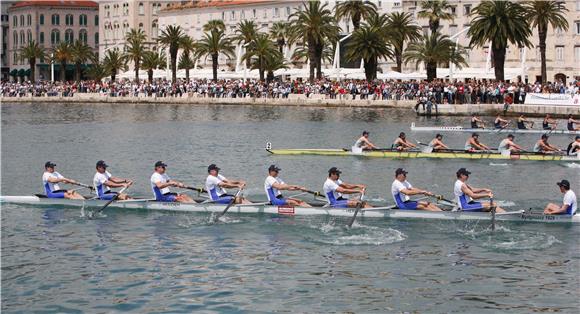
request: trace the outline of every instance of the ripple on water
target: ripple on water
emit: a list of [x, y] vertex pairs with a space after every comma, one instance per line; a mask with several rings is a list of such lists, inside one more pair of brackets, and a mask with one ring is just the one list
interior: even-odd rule
[[398, 230], [390, 228], [381, 228], [362, 224], [355, 221], [352, 228], [348, 228], [343, 225], [337, 225], [333, 222], [326, 223], [321, 225], [307, 225], [315, 234], [306, 235], [307, 240], [318, 243], [342, 246], [357, 245], [372, 245], [379, 246], [404, 241], [407, 237], [404, 233]]
[[503, 251], [526, 250], [543, 250], [561, 242], [553, 235], [541, 232], [537, 232], [518, 230], [519, 229], [513, 230], [505, 226], [497, 226], [495, 230], [491, 230], [490, 226], [476, 226], [456, 229], [459, 233], [469, 237], [478, 242], [485, 248]]

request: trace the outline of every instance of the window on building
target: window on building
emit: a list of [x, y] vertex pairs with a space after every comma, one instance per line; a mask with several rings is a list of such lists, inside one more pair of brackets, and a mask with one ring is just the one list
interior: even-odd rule
[[13, 27], [17, 27], [18, 25], [18, 20], [17, 16], [13, 16]]
[[158, 24], [157, 20], [154, 20], [152, 24], [151, 35], [152, 38], [157, 38], [158, 36]]
[[87, 26], [87, 15], [83, 14], [82, 13], [79, 17], [79, 25], [83, 26]]
[[580, 35], [580, 21], [575, 21], [575, 33], [576, 35]]
[[456, 14], [456, 6], [451, 6], [450, 9], [450, 13], [455, 16]]
[[287, 16], [291, 15], [291, 8], [290, 7], [286, 7], [286, 14]]
[[559, 61], [563, 61], [564, 59], [564, 46], [557, 46], [555, 47], [556, 53], [556, 60]]
[[44, 25], [44, 16], [42, 13], [39, 17], [39, 23], [40, 25]]
[[580, 62], [580, 46], [575, 46], [574, 49], [575, 60], [577, 63]]
[[256, 9], [254, 9], [252, 10], [253, 16], [253, 18], [256, 18], [257, 13]]
[[65, 17], [65, 23], [67, 26], [71, 26], [74, 25], [74, 16], [71, 14], [67, 14]]
[[51, 33], [51, 44], [54, 45], [59, 43], [60, 41], [60, 31], [58, 30], [53, 30]]
[[267, 11], [269, 10], [265, 9], [263, 11], [263, 17], [266, 18], [268, 17]]
[[44, 32], [40, 32], [39, 37], [39, 41], [41, 45], [44, 44], [45, 39]]
[[18, 56], [17, 52], [14, 52], [13, 57], [13, 64], [16, 65], [18, 64]]
[[72, 44], [74, 41], [74, 34], [72, 29], [67, 29], [65, 32], [65, 42]]
[[27, 43], [33, 42], [32, 41], [32, 34], [31, 30], [28, 30], [27, 33]]
[[279, 17], [279, 8], [274, 8], [273, 11], [273, 16], [275, 17]]
[[145, 14], [144, 9], [144, 5], [141, 1], [138, 6], [138, 9], [139, 15], [143, 15]]
[[153, 14], [156, 15], [158, 14], [158, 12], [161, 8], [161, 4], [153, 4]]
[[97, 31], [94, 36], [95, 45], [98, 46], [99, 42], [99, 34]]
[[221, 16], [222, 21], [225, 20], [225, 12], [223, 12], [222, 11]]
[[580, 11], [580, 0], [576, 0], [576, 11]]
[[15, 48], [18, 44], [18, 36], [17, 31], [13, 31], [13, 45]]
[[240, 13], [240, 19], [243, 20], [245, 19], [245, 10], [242, 10]]
[[105, 14], [107, 18], [110, 17], [110, 9], [109, 5], [106, 5], [105, 8]]
[[87, 44], [88, 42], [88, 38], [87, 31], [85, 29], [81, 29], [79, 32], [79, 41], [80, 39], [83, 43]]
[[53, 14], [51, 17], [52, 26], [53, 25], [59, 25], [60, 23], [60, 16], [57, 14]]
[[20, 26], [24, 26], [24, 15], [21, 15], [20, 18]]
[[464, 5], [464, 9], [463, 11], [465, 12], [463, 12], [465, 16], [467, 16], [471, 14], [471, 5]]
[[25, 35], [24, 31], [20, 31], [20, 45], [23, 46], [24, 46], [25, 42]]
[[99, 16], [97, 15], [95, 15], [95, 19], [94, 20], [95, 26], [98, 26], [99, 24]]
[[27, 16], [27, 26], [31, 26], [32, 24], [32, 17], [29, 13]]

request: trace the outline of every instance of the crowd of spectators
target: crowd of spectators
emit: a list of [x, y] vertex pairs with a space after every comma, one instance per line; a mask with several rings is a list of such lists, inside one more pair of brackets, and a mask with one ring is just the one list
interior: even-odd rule
[[90, 93], [115, 97], [187, 97], [236, 98], [244, 97], [261, 98], [287, 98], [292, 94], [303, 94], [307, 97], [314, 95], [323, 95], [324, 98], [337, 99], [404, 100], [430, 101], [436, 104], [523, 103], [527, 93], [559, 93], [580, 94], [580, 80], [565, 84], [560, 82], [544, 84], [534, 83], [511, 83], [483, 80], [475, 80], [451, 82], [436, 80], [431, 82], [421, 81], [387, 81], [377, 80], [370, 82], [363, 80], [349, 80], [341, 81], [319, 80], [313, 83], [303, 80], [274, 81], [268, 83], [255, 80], [221, 80], [217, 81], [193, 79], [189, 81], [179, 80], [174, 84], [165, 80], [157, 80], [152, 83], [131, 81], [109, 82], [84, 81], [78, 82], [2, 82], [0, 95], [4, 97], [43, 96], [59, 96], [68, 97], [80, 93]]

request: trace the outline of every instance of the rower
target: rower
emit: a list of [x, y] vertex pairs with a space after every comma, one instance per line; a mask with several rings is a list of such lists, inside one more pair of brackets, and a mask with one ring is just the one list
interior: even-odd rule
[[407, 171], [401, 167], [395, 170], [395, 179], [392, 184], [391, 191], [398, 209], [405, 210], [417, 210], [440, 211], [442, 210], [433, 203], [422, 201], [412, 201], [409, 196], [421, 194], [428, 196], [433, 196], [434, 194], [428, 191], [415, 188], [407, 181]]
[[552, 130], [556, 129], [557, 123], [559, 122], [555, 121], [557, 120], [551, 119], [549, 114], [546, 114], [546, 115], [542, 123], [542, 128], [545, 130]]
[[490, 148], [484, 144], [480, 143], [479, 140], [479, 134], [477, 133], [473, 133], [471, 137], [468, 140], [465, 145], [465, 150], [468, 152], [476, 152], [486, 150], [490, 150]]
[[514, 140], [515, 136], [512, 134], [508, 134], [506, 138], [501, 141], [498, 147], [498, 151], [501, 153], [508, 152], [514, 152], [523, 150], [523, 148], [515, 143]]
[[398, 151], [405, 151], [416, 147], [416, 145], [406, 140], [406, 134], [402, 131], [399, 136], [394, 142], [392, 146], [392, 147]]
[[498, 113], [495, 120], [494, 121], [494, 125], [495, 129], [504, 129], [510, 122], [511, 121], [501, 118], [501, 113]]
[[550, 203], [546, 206], [544, 210], [544, 214], [549, 215], [557, 215], [562, 214], [571, 215], [575, 215], [578, 207], [577, 198], [574, 192], [570, 188], [570, 184], [568, 180], [562, 180], [556, 184], [559, 186], [560, 190], [564, 195], [563, 199], [563, 203], [561, 205]]
[[580, 155], [580, 135], [578, 135], [575, 137], [575, 141], [571, 142], [568, 146], [567, 150], [567, 154], [571, 156], [576, 156]]
[[268, 169], [269, 176], [265, 179], [265, 189], [268, 199], [272, 205], [284, 205], [306, 207], [313, 207], [301, 199], [293, 198], [284, 198], [280, 191], [281, 190], [295, 191], [297, 190], [304, 191], [308, 190], [304, 187], [296, 185], [289, 185], [284, 183], [278, 176], [279, 172], [282, 169], [275, 165], [271, 165]]
[[52, 198], [79, 199], [86, 199], [74, 190], [68, 190], [60, 189], [58, 183], [78, 184], [77, 182], [71, 179], [66, 178], [59, 173], [54, 170], [56, 165], [50, 161], [45, 162], [45, 171], [42, 177], [43, 184], [47, 198]]
[[[219, 173], [220, 168], [215, 164], [210, 164], [208, 167], [208, 177], [207, 175], [205, 186], [212, 201], [219, 204], [229, 204], [235, 196], [227, 193], [225, 188], [234, 188], [243, 189], [246, 185], [245, 181], [235, 180], [230, 180], [225, 177]], [[234, 201], [235, 204], [247, 204], [252, 203], [240, 196], [237, 196]]]
[[541, 135], [541, 139], [536, 142], [533, 148], [533, 152], [540, 153], [549, 154], [553, 153], [558, 152], [561, 150], [555, 146], [548, 143], [548, 138], [550, 137], [546, 134]]
[[483, 120], [478, 117], [477, 113], [473, 113], [471, 119], [471, 127], [472, 129], [483, 128], [481, 129], [485, 128], [485, 124]]
[[[115, 188], [128, 187], [134, 183], [131, 180], [114, 177], [106, 170], [108, 166], [103, 160], [99, 160], [96, 164], [96, 172], [93, 179], [93, 185], [98, 198], [102, 200], [110, 200], [114, 198], [118, 193], [113, 191], [109, 188]], [[115, 198], [119, 200], [124, 200], [131, 199], [127, 194], [121, 193]]]
[[354, 146], [363, 150], [368, 150], [377, 149], [378, 147], [369, 141], [369, 132], [367, 131], [363, 131], [362, 136], [355, 142]]
[[[491, 207], [490, 202], [476, 202], [472, 200], [489, 197], [493, 199], [493, 194], [490, 189], [482, 188], [473, 188], [466, 183], [471, 173], [466, 168], [461, 168], [456, 172], [457, 180], [454, 186], [454, 194], [460, 209], [464, 211], [490, 211]], [[505, 210], [499, 207], [495, 206], [496, 212], [505, 212]]]
[[440, 134], [436, 134], [435, 138], [429, 143], [429, 147], [430, 147], [434, 150], [432, 151], [437, 151], [449, 149], [449, 147], [442, 142], [442, 140], [443, 136]]
[[[328, 170], [329, 175], [323, 186], [323, 190], [325, 194], [329, 206], [335, 208], [348, 208], [346, 207], [356, 208], [360, 201], [354, 200], [344, 199], [341, 194], [349, 194], [364, 193], [367, 186], [360, 184], [348, 184], [343, 182], [340, 178], [341, 171], [335, 167], [333, 167]], [[372, 207], [363, 201], [362, 207], [367, 208]]]
[[580, 124], [580, 121], [578, 120], [573, 119], [573, 117], [571, 113], [568, 118], [567, 125], [567, 130], [570, 131], [580, 131], [580, 126], [576, 126], [575, 128], [574, 124]]
[[183, 183], [170, 179], [166, 173], [166, 169], [167, 165], [161, 161], [156, 162], [154, 167], [155, 171], [152, 175], [150, 180], [153, 193], [156, 201], [167, 202], [196, 203], [195, 201], [185, 194], [181, 194], [175, 193], [170, 192], [169, 187], [175, 187], [184, 188], [185, 186]]
[[530, 123], [531, 124], [530, 128], [533, 128], [534, 124], [534, 121], [529, 120], [525, 118], [523, 114], [522, 114], [518, 117], [517, 122], [517, 128], [523, 130], [528, 129], [526, 125], [526, 123]]

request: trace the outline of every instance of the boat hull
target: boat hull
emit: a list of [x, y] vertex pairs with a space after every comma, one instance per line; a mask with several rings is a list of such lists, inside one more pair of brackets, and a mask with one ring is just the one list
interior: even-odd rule
[[461, 126], [454, 126], [432, 127], [420, 127], [415, 125], [415, 123], [411, 123], [411, 131], [438, 132], [462, 132], [471, 133], [475, 132], [482, 133], [501, 133], [510, 134], [508, 133], [517, 134], [541, 134], [548, 133], [551, 135], [580, 135], [580, 131], [572, 131], [559, 129], [550, 131], [551, 130], [535, 129], [525, 129], [507, 128], [503, 129], [487, 128], [465, 128]]
[[[432, 212], [412, 210], [395, 210], [386, 208], [361, 209], [357, 217], [363, 218], [402, 219], [447, 220], [470, 221], [491, 220], [491, 214], [480, 212], [453, 212], [449, 211], [443, 212]], [[229, 209], [228, 214], [264, 214], [288, 216], [317, 216], [352, 217], [355, 209], [310, 208], [286, 206], [258, 205], [247, 204], [249, 205], [234, 205]], [[118, 209], [168, 211], [174, 212], [215, 213], [223, 211], [223, 205], [205, 204], [190, 204], [149, 201], [118, 201], [110, 204], [107, 210]], [[25, 204], [40, 206], [61, 206], [81, 208], [98, 208], [104, 205], [106, 201], [94, 200], [74, 200], [41, 198], [34, 196], [0, 196], [0, 202], [4, 203]], [[580, 223], [580, 216], [554, 215], [547, 215], [519, 211], [507, 213], [496, 213], [496, 221], [532, 222], [549, 223]]]

